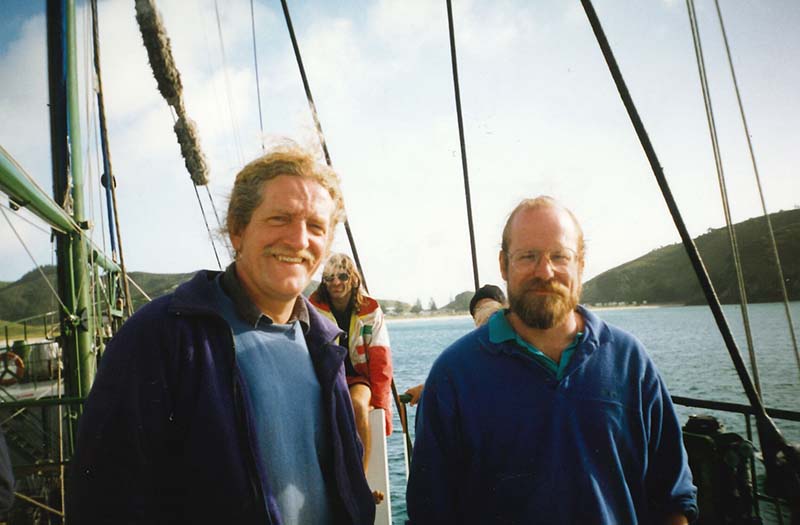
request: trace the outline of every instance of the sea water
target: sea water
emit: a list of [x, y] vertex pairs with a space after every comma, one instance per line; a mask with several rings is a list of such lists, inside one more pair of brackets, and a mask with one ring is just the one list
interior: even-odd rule
[[[673, 395], [703, 399], [749, 404], [711, 312], [707, 306], [683, 307], [644, 307], [595, 311], [601, 318], [634, 334], [643, 342]], [[766, 407], [800, 411], [800, 377], [783, 304], [755, 304], [748, 307], [753, 345]], [[395, 370], [394, 379], [400, 394], [410, 387], [424, 382], [431, 365], [440, 352], [458, 338], [474, 328], [470, 317], [388, 321]], [[403, 525], [406, 519], [404, 439], [395, 409], [395, 433], [389, 438], [388, 447], [393, 520], [396, 525]], [[723, 310], [748, 368], [752, 373], [741, 309], [738, 305], [726, 305]], [[745, 418], [741, 415], [676, 406], [681, 424], [692, 414], [704, 413], [716, 416], [725, 424], [727, 430], [745, 434]], [[800, 423], [777, 420], [778, 427], [790, 442], [800, 443]], [[800, 302], [792, 302], [790, 306], [795, 332], [800, 338]], [[409, 408], [409, 427], [413, 435], [415, 408]], [[769, 524], [770, 505], [762, 504], [765, 522]]]

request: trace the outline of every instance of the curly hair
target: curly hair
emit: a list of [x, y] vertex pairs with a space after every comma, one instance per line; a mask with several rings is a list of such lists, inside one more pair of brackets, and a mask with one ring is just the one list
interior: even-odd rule
[[265, 183], [281, 175], [295, 176], [309, 178], [315, 181], [328, 191], [334, 203], [334, 207], [330, 228], [331, 232], [335, 229], [336, 225], [344, 219], [344, 204], [338, 175], [328, 166], [317, 161], [312, 154], [295, 143], [287, 140], [268, 153], [250, 162], [237, 174], [230, 198], [223, 233], [238, 235], [248, 225], [254, 212], [262, 203], [262, 188]]

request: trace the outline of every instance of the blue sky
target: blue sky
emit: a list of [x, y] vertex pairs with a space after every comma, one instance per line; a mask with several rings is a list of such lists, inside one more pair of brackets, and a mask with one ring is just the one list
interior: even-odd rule
[[[588, 242], [587, 278], [666, 244], [679, 240], [579, 3], [558, 1], [453, 1], [481, 282], [501, 282], [497, 265], [500, 232], [507, 213], [521, 198], [549, 193], [569, 205], [582, 221]], [[342, 177], [348, 213], [370, 287], [380, 297], [443, 302], [472, 285], [444, 2], [377, 0], [370, 2], [290, 2], [293, 19], [335, 168]], [[160, 6], [182, 76], [189, 115], [197, 121], [212, 173], [211, 191], [221, 209], [238, 167], [260, 153], [261, 141], [284, 135], [314, 145], [313, 129], [278, 1], [256, 1], [257, 44], [266, 138], [259, 132], [248, 1], [219, 2], [228, 73], [223, 69], [213, 0], [159, 1]], [[155, 88], [133, 14], [133, 1], [100, 1], [103, 76], [126, 256], [130, 270], [185, 272], [217, 265], [172, 132], [172, 116]], [[724, 223], [684, 1], [673, 0], [596, 2], [596, 8], [691, 232], [695, 236]], [[766, 3], [731, 0], [722, 5], [769, 211], [800, 205], [797, 177], [800, 110], [796, 87], [800, 84], [800, 4], [786, 0]], [[0, 6], [0, 145], [7, 149], [44, 188], [50, 188], [43, 2], [4, 1]], [[760, 215], [760, 207], [712, 1], [696, 1], [734, 220]], [[34, 266], [4, 220], [0, 220], [0, 281], [15, 280]], [[15, 217], [10, 217], [41, 265], [52, 261], [49, 237]], [[99, 172], [93, 125], [83, 130], [87, 176], [96, 181]], [[103, 245], [101, 206], [96, 182], [91, 187], [95, 243]], [[339, 232], [335, 247], [347, 251], [344, 233]], [[79, 1], [79, 19], [85, 20], [85, 4]], [[91, 85], [85, 72], [81, 85]]]

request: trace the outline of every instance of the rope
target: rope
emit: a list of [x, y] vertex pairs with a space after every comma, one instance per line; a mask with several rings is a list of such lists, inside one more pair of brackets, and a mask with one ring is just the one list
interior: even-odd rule
[[262, 140], [261, 141], [262, 151], [265, 151], [265, 146], [263, 138], [264, 136], [264, 131], [262, 111], [262, 105], [260, 87], [260, 80], [258, 68], [257, 49], [254, 12], [254, 4], [253, 0], [250, 0], [251, 26], [252, 30], [253, 52], [255, 75], [258, 106], [259, 123]]
[[472, 213], [471, 198], [466, 152], [465, 141], [458, 75], [454, 25], [453, 20], [451, 0], [446, 0], [448, 20], [450, 47], [455, 99], [460, 145], [467, 216], [470, 239], [470, 246], [473, 270], [474, 288], [476, 292], [480, 288], [476, 251], [476, 245]]
[[97, 10], [97, 0], [91, 0], [93, 45], [94, 53], [94, 63], [97, 85], [97, 99], [99, 114], [99, 119], [101, 130], [100, 134], [103, 156], [104, 173], [106, 178], [106, 197], [109, 219], [109, 235], [112, 247], [112, 258], [116, 263], [116, 247], [119, 251], [119, 262], [123, 283], [124, 303], [130, 316], [133, 312], [132, 305], [130, 301], [130, 292], [126, 277], [127, 272], [124, 257], [115, 187], [115, 179], [113, 173], [106, 121], [102, 81], [99, 36], [99, 24]]
[[743, 322], [755, 388], [760, 396], [762, 392], [748, 312], [746, 288], [742, 269], [740, 252], [731, 214], [726, 182], [723, 169], [721, 153], [718, 138], [702, 48], [700, 35], [694, 5], [694, 0], [686, 0], [702, 92], [717, 174], [723, 208], [731, 249], [739, 294]]
[[152, 301], [151, 297], [144, 291], [138, 283], [136, 283], [134, 279], [129, 275], [128, 274], [127, 278], [130, 283], [148, 300], [146, 301]]
[[[15, 497], [20, 499], [36, 507], [40, 508], [58, 516], [63, 517], [64, 513], [38, 501], [26, 495], [19, 492], [14, 492]], [[60, 468], [63, 469], [63, 466]]]
[[204, 223], [207, 230], [218, 266], [220, 270], [222, 270], [222, 266], [216, 247], [211, 230], [209, 226], [203, 204], [202, 204], [198, 190], [196, 185], [193, 186], [201, 212]]
[[[328, 166], [332, 166], [331, 160], [324, 135], [313, 98], [311, 92], [310, 87], [302, 60], [300, 51], [293, 27], [289, 10], [286, 0], [281, 0], [285, 20], [292, 44], [295, 56], [309, 106], [323, 153]], [[364, 273], [355, 243], [348, 219], [346, 218], [344, 222], [344, 226], [354, 260], [362, 278], [362, 283], [369, 294], [369, 291]]]
[[218, 0], [215, 0], [214, 3], [217, 29], [220, 46], [226, 92], [226, 96], [232, 131], [236, 151], [240, 165], [244, 165], [244, 158], [241, 146], [241, 141], [236, 123], [235, 114], [233, 106], [233, 99], [227, 60], [225, 50], [218, 3]]
[[[214, 199], [212, 194], [208, 185], [205, 186], [208, 198], [211, 204], [212, 210], [216, 219], [218, 227], [221, 232], [222, 228], [222, 223], [216, 207]], [[228, 241], [227, 237], [223, 237], [223, 243], [227, 250], [230, 258], [233, 259], [234, 255], [231, 247]]]
[[778, 470], [781, 469], [779, 455], [795, 453], [783, 437], [772, 419], [767, 415], [761, 398], [755, 388], [726, 320], [715, 291], [695, 245], [686, 227], [665, 177], [659, 161], [625, 83], [593, 6], [590, 0], [580, 0], [595, 35], [623, 103], [638, 137], [670, 212], [696, 274], [725, 344], [756, 418], [759, 438], [767, 470], [769, 476], [779, 475]]
[[766, 222], [775, 261], [779, 284], [782, 294], [785, 312], [799, 373], [800, 373], [800, 355], [791, 312], [782, 267], [771, 220], [767, 210], [762, 186], [753, 147], [750, 133], [733, 64], [728, 40], [718, 0], [714, 0], [722, 34], [729, 66], [735, 91], [740, 114], [752, 164], [763, 213]]
[[32, 221], [19, 214], [18, 211], [0, 202], [0, 207], [4, 208], [15, 213], [15, 217], [27, 223], [31, 226], [40, 231], [50, 236], [52, 232], [45, 229], [38, 225]]
[[204, 185], [208, 183], [209, 175], [206, 160], [202, 152], [194, 122], [187, 116], [182, 97], [182, 85], [179, 72], [172, 56], [170, 44], [163, 22], [153, 0], [135, 0], [136, 19], [139, 26], [150, 64], [160, 92], [164, 98], [177, 114], [177, 121], [174, 128], [187, 169], [195, 185]]
[[44, 273], [41, 267], [37, 262], [29, 249], [10, 220], [4, 209], [0, 208], [0, 211], [8, 224], [30, 258], [43, 279], [62, 308], [69, 317], [71, 314], [66, 306], [62, 301], [58, 294]]

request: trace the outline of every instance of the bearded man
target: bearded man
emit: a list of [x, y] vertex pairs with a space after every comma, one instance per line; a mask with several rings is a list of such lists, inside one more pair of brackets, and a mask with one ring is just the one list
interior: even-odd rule
[[504, 229], [499, 259], [502, 276], [506, 280], [510, 307], [494, 314], [484, 326], [455, 342], [438, 357], [427, 379], [420, 406], [422, 424], [418, 427], [407, 493], [409, 522], [415, 525], [439, 523], [480, 524], [493, 523], [558, 524], [686, 524], [697, 515], [696, 496], [676, 414], [663, 382], [641, 343], [629, 333], [608, 324], [579, 304], [585, 250], [582, 230], [573, 214], [550, 197], [540, 197], [523, 201], [511, 212]]

